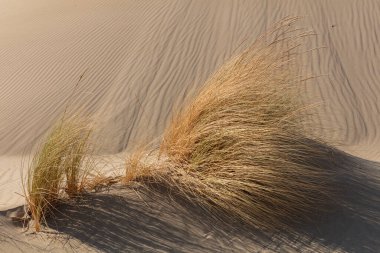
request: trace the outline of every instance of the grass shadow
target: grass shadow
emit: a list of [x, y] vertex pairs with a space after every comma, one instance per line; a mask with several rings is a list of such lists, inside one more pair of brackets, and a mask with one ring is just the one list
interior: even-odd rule
[[215, 224], [215, 220], [205, 216], [206, 212], [198, 208], [190, 203], [183, 205], [158, 191], [154, 192], [146, 189], [139, 189], [138, 192], [122, 186], [113, 186], [109, 192], [98, 193], [88, 195], [74, 203], [68, 204], [62, 204], [59, 208], [60, 212], [55, 213], [54, 217], [49, 220], [50, 227], [76, 238], [96, 249], [106, 252], [134, 251], [175, 252], [220, 252], [233, 249], [240, 251], [244, 249], [251, 251], [256, 251], [260, 242], [265, 240], [263, 237], [252, 243], [252, 238], [237, 236], [236, 231], [216, 229], [220, 224]]
[[303, 250], [315, 252], [324, 252], [334, 250], [341, 250], [349, 252], [376, 252], [380, 247], [380, 242], [375, 239], [380, 237], [380, 225], [379, 221], [380, 209], [378, 203], [380, 191], [377, 179], [380, 172], [380, 164], [358, 158], [337, 150], [332, 150], [331, 157], [325, 157], [315, 162], [335, 171], [337, 176], [337, 183], [343, 193], [341, 201], [328, 215], [316, 215], [312, 221], [295, 226], [293, 231], [273, 232], [262, 232], [257, 229], [232, 220], [222, 216], [214, 210], [206, 210], [186, 199], [181, 198], [162, 185], [152, 185], [148, 187], [138, 186], [137, 188], [121, 186], [113, 186], [106, 192], [90, 194], [73, 202], [60, 205], [53, 218], [48, 220], [50, 227], [75, 238], [92, 247], [105, 252], [128, 251], [183, 252], [256, 252], [264, 250], [273, 251], [296, 251]]

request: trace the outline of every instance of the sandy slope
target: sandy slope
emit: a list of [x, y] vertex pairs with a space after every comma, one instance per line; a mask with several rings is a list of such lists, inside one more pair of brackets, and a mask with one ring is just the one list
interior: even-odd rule
[[305, 73], [328, 74], [307, 83], [307, 93], [302, 95], [308, 103], [321, 102], [315, 122], [328, 139], [338, 139], [343, 150], [366, 159], [380, 161], [380, 104], [378, 100], [380, 96], [380, 31], [380, 2], [376, 0], [295, 1], [285, 0], [252, 0], [242, 1], [210, 0], [206, 1], [166, 0], [83, 0], [79, 1], [49, 0], [36, 0], [32, 2], [19, 0], [0, 0], [0, 210], [5, 210], [23, 202], [14, 192], [21, 192], [19, 177], [21, 164], [21, 155], [29, 152], [31, 147], [44, 133], [63, 110], [79, 78], [83, 74], [82, 79], [71, 102], [98, 116], [104, 153], [114, 153], [133, 148], [137, 143], [149, 140], [160, 135], [174, 106], [183, 101], [184, 97], [202, 83], [224, 61], [250, 43], [272, 23], [288, 15], [307, 16], [300, 24], [312, 28], [318, 34], [314, 46], [328, 47], [313, 54], [313, 61], [305, 63]]
[[310, 93], [305, 95], [321, 100], [326, 104], [321, 113], [325, 128], [333, 128], [347, 149], [372, 159], [379, 159], [379, 150], [374, 149], [380, 142], [376, 127], [380, 123], [379, 106], [376, 99], [379, 92], [378, 79], [380, 75], [378, 51], [379, 36], [376, 29], [379, 25], [380, 4], [376, 1], [334, 1], [330, 3], [319, 1], [211, 1], [56, 1], [34, 1], [31, 9], [20, 1], [2, 1], [1, 5], [8, 7], [2, 10], [0, 50], [1, 63], [0, 68], [1, 85], [0, 104], [0, 154], [19, 154], [42, 135], [62, 110], [78, 79], [84, 73], [76, 98], [87, 110], [99, 113], [104, 125], [107, 142], [106, 150], [110, 152], [120, 151], [147, 137], [156, 136], [160, 134], [170, 114], [173, 104], [182, 100], [188, 90], [200, 84], [243, 43], [248, 44], [272, 23], [288, 15], [301, 15], [307, 17], [303, 23], [318, 33], [318, 46], [327, 46], [311, 65], [314, 72], [329, 75], [310, 86]]

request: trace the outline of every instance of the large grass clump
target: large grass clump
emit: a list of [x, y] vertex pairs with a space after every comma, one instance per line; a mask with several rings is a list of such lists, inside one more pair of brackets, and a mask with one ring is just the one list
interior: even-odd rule
[[330, 149], [320, 145], [310, 137], [309, 125], [305, 121], [307, 112], [299, 97], [303, 81], [300, 75], [303, 43], [310, 33], [294, 28], [297, 18], [289, 18], [277, 24], [269, 31], [261, 36], [245, 51], [228, 62], [212, 75], [192, 101], [176, 114], [166, 130], [160, 148], [160, 160], [150, 173], [156, 179], [167, 184], [179, 193], [208, 208], [265, 229], [280, 228], [301, 220], [313, 218], [313, 214], [328, 210], [336, 192], [334, 173], [318, 162], [320, 158], [329, 156]]
[[92, 131], [92, 127], [89, 121], [78, 116], [64, 117], [52, 129], [35, 154], [30, 165], [27, 177], [26, 188], [27, 203], [28, 209], [34, 221], [36, 231], [40, 231], [41, 227], [41, 223], [46, 215], [54, 206], [61, 197], [73, 197], [80, 193], [84, 177], [86, 173], [86, 169], [82, 168], [83, 163], [90, 151], [90, 136]]

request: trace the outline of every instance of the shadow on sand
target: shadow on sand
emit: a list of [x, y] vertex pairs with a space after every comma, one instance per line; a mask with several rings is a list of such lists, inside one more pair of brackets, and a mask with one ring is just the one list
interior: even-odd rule
[[74, 203], [62, 204], [49, 222], [50, 227], [77, 239], [90, 246], [105, 252], [135, 251], [174, 252], [259, 252], [263, 251], [286, 252], [329, 252], [334, 250], [352, 252], [377, 252], [380, 247], [380, 188], [379, 183], [380, 165], [375, 163], [351, 156], [340, 151], [333, 151], [330, 157], [317, 162], [337, 171], [340, 186], [344, 193], [340, 203], [336, 203], [337, 207], [329, 215], [320, 216], [313, 222], [296, 227], [293, 232], [264, 233], [254, 228], [239, 223], [225, 222], [229, 219], [216, 219], [212, 211], [203, 210], [188, 201], [176, 198], [167, 190], [160, 190], [138, 186], [113, 186], [107, 191], [90, 194]]

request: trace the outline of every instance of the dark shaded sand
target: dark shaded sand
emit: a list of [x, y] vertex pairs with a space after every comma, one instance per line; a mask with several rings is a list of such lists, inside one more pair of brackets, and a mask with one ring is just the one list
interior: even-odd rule
[[[58, 252], [63, 249], [70, 252], [82, 250], [109, 252], [231, 252], [323, 252], [377, 252], [380, 247], [380, 205], [380, 190], [373, 180], [379, 178], [380, 164], [357, 158], [342, 152], [337, 151], [331, 155], [335, 162], [331, 163], [328, 157], [317, 162], [322, 163], [337, 171], [338, 179], [345, 193], [341, 203], [344, 207], [333, 207], [328, 215], [316, 215], [313, 220], [294, 226], [294, 231], [265, 233], [254, 228], [232, 220], [230, 216], [215, 218], [215, 210], [204, 210], [187, 200], [176, 197], [174, 193], [161, 185], [151, 184], [147, 187], [138, 184], [125, 186], [115, 185], [100, 192], [89, 194], [73, 202], [59, 204], [58, 209], [48, 221], [50, 229], [49, 233], [23, 235], [10, 238], [6, 228], [10, 225], [10, 221], [5, 222], [5, 233], [2, 234], [3, 240], [7, 241], [7, 249], [15, 252], [29, 247], [26, 241], [32, 238], [50, 251]], [[38, 252], [42, 249], [34, 246]]]

